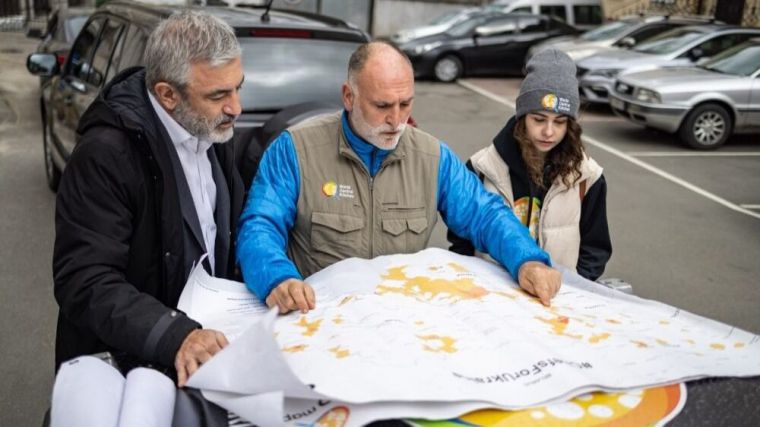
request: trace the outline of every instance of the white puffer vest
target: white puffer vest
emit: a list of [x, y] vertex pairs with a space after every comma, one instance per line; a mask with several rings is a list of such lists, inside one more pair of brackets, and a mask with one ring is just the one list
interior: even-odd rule
[[[580, 239], [580, 225], [582, 198], [588, 190], [602, 176], [603, 168], [591, 158], [585, 155], [581, 167], [581, 177], [569, 188], [558, 178], [547, 191], [543, 201], [538, 227], [538, 242], [540, 247], [549, 253], [554, 264], [560, 264], [575, 271], [579, 255]], [[484, 188], [501, 196], [507, 205], [514, 208], [514, 199], [508, 167], [497, 151], [494, 145], [490, 145], [471, 156], [470, 160], [477, 174], [483, 177]]]

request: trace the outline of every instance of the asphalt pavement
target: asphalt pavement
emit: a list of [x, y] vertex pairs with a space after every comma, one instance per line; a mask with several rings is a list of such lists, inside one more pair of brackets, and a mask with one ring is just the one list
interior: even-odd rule
[[0, 426], [33, 426], [41, 424], [44, 411], [48, 407], [54, 373], [53, 344], [57, 309], [53, 298], [51, 265], [53, 238], [53, 216], [55, 195], [45, 188], [45, 181], [38, 102], [39, 96], [38, 79], [25, 71], [26, 54], [36, 47], [37, 41], [25, 38], [23, 34], [2, 32], [0, 36], [0, 237], [0, 369]]

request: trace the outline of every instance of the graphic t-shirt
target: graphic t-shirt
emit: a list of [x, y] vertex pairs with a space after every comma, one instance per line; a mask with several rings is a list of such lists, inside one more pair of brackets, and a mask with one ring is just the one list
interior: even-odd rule
[[526, 196], [515, 200], [513, 211], [520, 222], [528, 228], [531, 236], [538, 241], [538, 226], [542, 204], [542, 198]]

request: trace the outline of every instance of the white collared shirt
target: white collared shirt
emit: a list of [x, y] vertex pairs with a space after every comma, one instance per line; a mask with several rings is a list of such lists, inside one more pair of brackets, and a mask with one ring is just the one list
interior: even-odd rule
[[184, 128], [164, 109], [149, 90], [148, 95], [152, 105], [170, 137], [178, 155], [193, 200], [203, 236], [204, 241], [212, 274], [214, 273], [215, 261], [215, 243], [217, 229], [214, 216], [217, 194], [210, 161], [206, 151], [211, 147], [212, 142], [195, 137]]

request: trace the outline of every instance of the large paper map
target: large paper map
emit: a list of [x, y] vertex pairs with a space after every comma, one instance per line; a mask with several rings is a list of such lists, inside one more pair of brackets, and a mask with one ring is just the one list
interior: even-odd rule
[[[760, 338], [754, 334], [662, 304], [613, 291], [569, 273], [563, 274], [563, 286], [549, 309], [521, 290], [503, 269], [491, 263], [437, 249], [429, 249], [416, 254], [387, 256], [372, 260], [348, 259], [308, 278], [318, 297], [316, 309], [307, 314], [293, 313], [276, 319], [250, 342], [255, 333], [245, 333], [198, 372], [195, 387], [237, 393], [276, 391], [247, 386], [221, 385], [212, 378], [220, 370], [241, 368], [229, 365], [237, 350], [261, 382], [282, 367], [275, 363], [244, 350], [277, 346], [296, 379], [312, 388], [315, 396], [362, 405], [380, 402], [478, 402], [481, 407], [495, 406], [512, 410], [560, 401], [594, 390], [613, 391], [673, 383], [706, 376], [760, 376]], [[299, 390], [296, 397], [310, 397]]]

